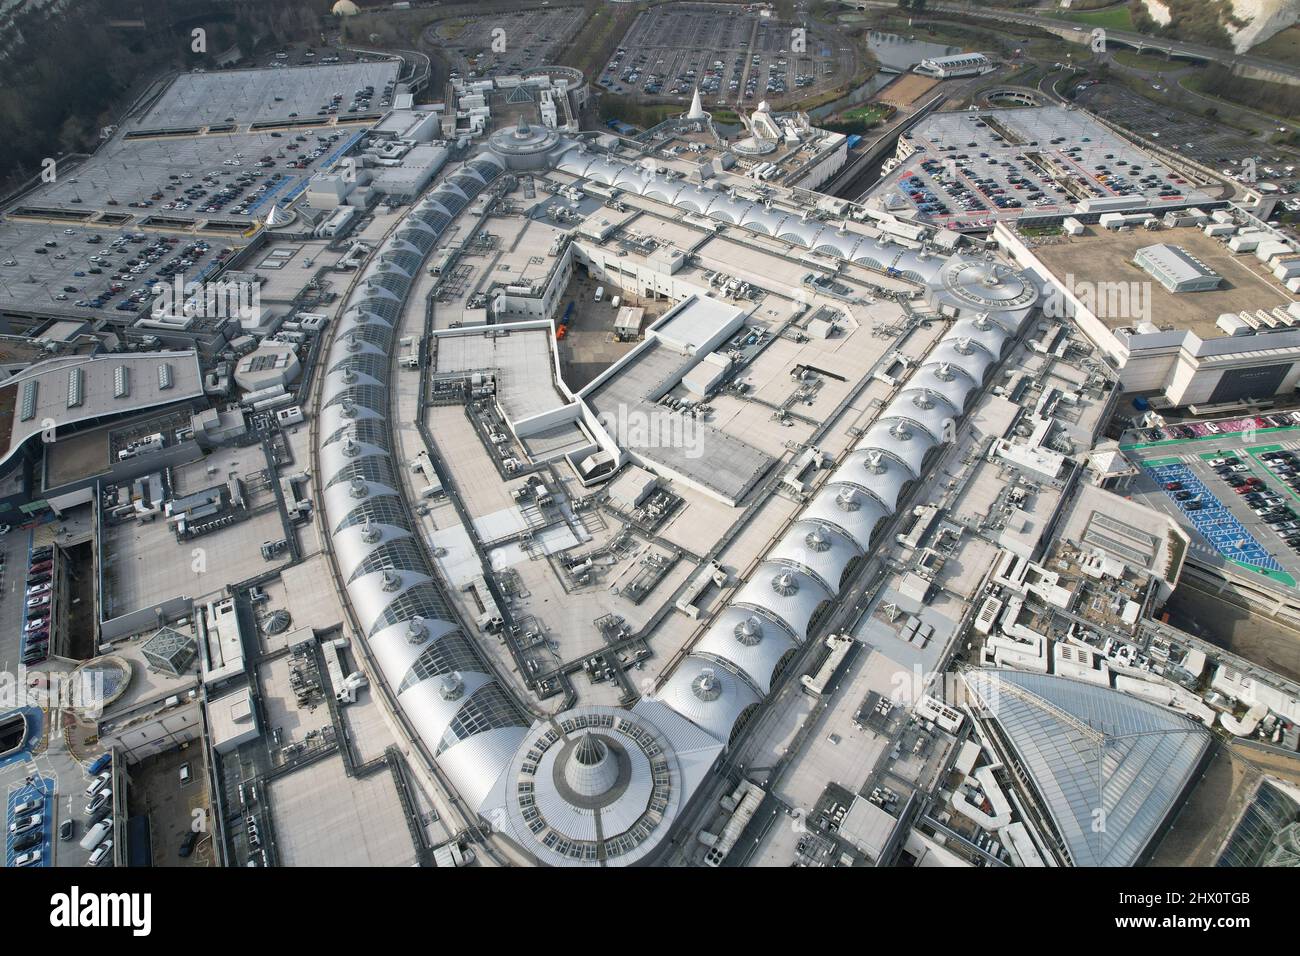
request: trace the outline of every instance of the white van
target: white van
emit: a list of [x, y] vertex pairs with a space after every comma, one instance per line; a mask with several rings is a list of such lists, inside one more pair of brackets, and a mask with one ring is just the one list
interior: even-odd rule
[[110, 820], [104, 820], [92, 827], [83, 837], [80, 842], [80, 846], [84, 849], [89, 850], [93, 848], [101, 842], [112, 831], [112, 824]]
[[595, 292], [594, 297], [594, 302], [600, 302], [603, 300], [605, 291], [603, 286], [598, 286]]

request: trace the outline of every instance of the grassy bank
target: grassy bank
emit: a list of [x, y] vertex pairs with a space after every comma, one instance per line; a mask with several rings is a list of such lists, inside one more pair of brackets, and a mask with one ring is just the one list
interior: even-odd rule
[[1128, 6], [1116, 6], [1103, 9], [1088, 11], [1054, 11], [1051, 15], [1056, 18], [1092, 27], [1101, 27], [1107, 29], [1131, 32], [1135, 31], [1132, 15]]

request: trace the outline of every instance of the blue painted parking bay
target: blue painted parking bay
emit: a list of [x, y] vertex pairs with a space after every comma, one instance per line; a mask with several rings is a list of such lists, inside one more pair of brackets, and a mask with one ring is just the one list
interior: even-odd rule
[[[1187, 501], [1178, 501], [1175, 497], [1177, 491], [1164, 491], [1205, 538], [1226, 558], [1266, 570], [1282, 572], [1282, 567], [1248, 531], [1217, 497], [1204, 485], [1186, 465], [1179, 464], [1143, 465], [1164, 490], [1165, 483], [1179, 482], [1183, 489], [1194, 496]], [[1186, 506], [1192, 501], [1200, 501], [1200, 510], [1188, 510]]]
[[13, 867], [15, 857], [19, 854], [14, 851], [13, 845], [19, 835], [9, 832], [9, 826], [16, 820], [15, 809], [19, 804], [39, 796], [44, 798], [44, 805], [41, 811], [42, 821], [40, 826], [41, 842], [24, 853], [36, 849], [41, 849], [42, 857], [39, 866], [50, 866], [53, 854], [54, 830], [54, 796], [56, 789], [54, 779], [37, 775], [27, 784], [10, 792], [7, 799], [5, 831], [6, 867]]

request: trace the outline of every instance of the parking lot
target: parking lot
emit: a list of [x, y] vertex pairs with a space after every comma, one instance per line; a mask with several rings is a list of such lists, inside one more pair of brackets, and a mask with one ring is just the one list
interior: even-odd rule
[[639, 14], [598, 81], [613, 92], [686, 97], [698, 86], [704, 99], [734, 105], [808, 95], [833, 86], [853, 73], [854, 53], [838, 37], [808, 28], [803, 51], [796, 51], [791, 25], [778, 23], [751, 12], [670, 3]]
[[[151, 104], [131, 120], [131, 130], [183, 130], [215, 125], [281, 122], [299, 118], [316, 118], [320, 110], [327, 109], [332, 93], [338, 93], [346, 100], [358, 90], [371, 86], [378, 92], [396, 82], [401, 61], [395, 60], [291, 67], [274, 70], [229, 70], [214, 72], [182, 74]], [[371, 106], [381, 107], [380, 99], [374, 99]]]
[[0, 564], [0, 672], [17, 681], [20, 666], [35, 667], [44, 662], [49, 654], [51, 631], [49, 623], [54, 580], [51, 553], [46, 548], [32, 552], [30, 531], [12, 531], [4, 536], [0, 551], [3, 560]]
[[[41, 849], [41, 859], [28, 865], [67, 867], [85, 865], [94, 858], [97, 865], [112, 865], [112, 841], [115, 837], [113, 828], [104, 830], [84, 848], [81, 843], [99, 822], [109, 820], [115, 803], [111, 792], [117, 785], [106, 755], [100, 755], [97, 776], [86, 772], [97, 765], [92, 759], [83, 766], [64, 749], [56, 747], [54, 742], [46, 741], [50, 748], [25, 757], [20, 761], [0, 768], [0, 787], [7, 793], [8, 821], [13, 824], [17, 805], [39, 797], [41, 823], [25, 832], [39, 834], [40, 842], [27, 849]], [[7, 834], [5, 866], [14, 866], [17, 853], [25, 852], [14, 848], [32, 840], [30, 835], [26, 841], [16, 840], [17, 833], [11, 832]], [[102, 783], [96, 782], [98, 775], [107, 777]], [[87, 793], [87, 788], [93, 783], [94, 793]], [[41, 713], [36, 708], [27, 708], [29, 712]]]
[[1148, 463], [1146, 468], [1165, 493], [1218, 552], [1230, 560], [1273, 571], [1281, 571], [1281, 565], [1265, 549], [1264, 545], [1251, 535], [1218, 495], [1199, 479], [1190, 467], [1180, 462]]
[[65, 612], [61, 602], [66, 601], [66, 595], [56, 588], [60, 581], [55, 553], [50, 546], [30, 549], [24, 556], [25, 560], [13, 569], [18, 592], [22, 600], [22, 616], [21, 661], [25, 667], [40, 665], [50, 656], [51, 641], [55, 634], [56, 623], [60, 626]]
[[0, 233], [0, 278], [9, 308], [46, 312], [52, 309], [82, 313], [88, 320], [97, 311], [139, 312], [154, 283], [171, 283], [177, 275], [184, 281], [200, 280], [234, 252], [233, 245], [186, 236], [10, 221]]
[[1243, 431], [1126, 447], [1142, 466], [1150, 481], [1140, 481], [1134, 488], [1135, 497], [1176, 516], [1201, 535], [1192, 545], [1205, 557], [1217, 556], [1254, 570], [1279, 583], [1294, 586], [1300, 578], [1300, 474], [1291, 458], [1300, 446], [1300, 428], [1272, 428], [1265, 432]]
[[1081, 201], [1096, 198], [1143, 196], [1153, 204], [1183, 205], [1209, 198], [1185, 179], [1084, 115], [1051, 108], [938, 113], [921, 122], [908, 136], [916, 151], [871, 191], [870, 196], [893, 210], [905, 209], [926, 220], [954, 228], [991, 225], [994, 221], [1015, 218], [1027, 213], [1049, 214], [1073, 211]]
[[47, 866], [52, 864], [55, 833], [55, 781], [37, 774], [26, 779], [22, 785], [11, 788], [7, 795], [6, 808], [6, 867], [14, 867], [21, 858], [22, 865]]
[[0, 538], [0, 635], [0, 673], [16, 674], [22, 653], [21, 646], [25, 615], [25, 583], [30, 541], [30, 532], [12, 530]]
[[[96, 822], [108, 819], [114, 808], [111, 793], [115, 786], [108, 755], [88, 756], [84, 765], [63, 746], [63, 738], [49, 726], [48, 712], [37, 698], [32, 703], [6, 713], [3, 721], [7, 739], [0, 741], [0, 750], [15, 744], [11, 732], [22, 723], [12, 719], [17, 713], [26, 719], [27, 737], [18, 749], [0, 762], [0, 793], [4, 794], [5, 866], [78, 866], [86, 863], [103, 838], [113, 836], [110, 830], [85, 848], [79, 844]], [[108, 777], [86, 793], [94, 778], [87, 772], [92, 768]], [[111, 864], [110, 844], [100, 856], [100, 863]]]
[[[452, 56], [455, 68], [468, 77], [507, 76], [555, 63], [559, 52], [587, 21], [583, 6], [549, 9], [536, 9], [471, 19], [452, 19], [436, 24], [436, 34], [446, 53]], [[499, 37], [496, 46], [504, 42], [505, 50], [493, 50], [494, 40]], [[498, 29], [504, 33], [493, 34]]]
[[[1296, 157], [1287, 151], [1269, 146], [1231, 127], [1199, 117], [1170, 105], [1153, 102], [1123, 87], [1103, 83], [1087, 87], [1078, 93], [1077, 100], [1084, 107], [1127, 129], [1205, 165], [1230, 172], [1248, 157], [1257, 159], [1256, 174], [1259, 179], [1273, 179], [1289, 191], [1294, 175], [1285, 173], [1284, 166], [1296, 164]], [[1271, 172], [1265, 172], [1265, 165], [1270, 165]]]
[[268, 203], [291, 196], [311, 175], [330, 164], [340, 146], [350, 141], [356, 131], [332, 127], [140, 139], [115, 139], [72, 173], [27, 194], [16, 211], [75, 221], [89, 221], [98, 213], [120, 222], [154, 216], [179, 226], [205, 219], [241, 217], [245, 222], [269, 208]]

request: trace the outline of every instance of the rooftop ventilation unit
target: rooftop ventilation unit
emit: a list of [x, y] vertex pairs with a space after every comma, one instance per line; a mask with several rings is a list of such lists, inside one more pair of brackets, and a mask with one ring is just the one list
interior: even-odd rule
[[762, 623], [756, 615], [751, 615], [736, 625], [734, 631], [736, 639], [739, 643], [745, 646], [755, 646], [761, 641], [763, 633]]
[[772, 580], [771, 585], [773, 590], [778, 594], [788, 597], [793, 595], [798, 591], [799, 585], [797, 578], [791, 573], [787, 571], [777, 575]]
[[173, 387], [173, 375], [172, 366], [166, 362], [158, 366], [158, 386], [160, 390], [166, 390]]
[[126, 366], [117, 366], [114, 371], [114, 398], [120, 399], [128, 397], [129, 391], [130, 369]]
[[406, 632], [407, 641], [415, 645], [421, 642], [428, 636], [428, 629], [422, 616], [415, 616], [408, 621]]
[[440, 684], [439, 692], [444, 700], [453, 701], [460, 699], [464, 693], [464, 681], [459, 672], [453, 671], [444, 675]]
[[691, 689], [695, 696], [702, 701], [710, 702], [718, 699], [722, 693], [722, 686], [712, 668], [704, 668], [692, 682]]
[[808, 533], [805, 539], [807, 546], [812, 552], [823, 553], [831, 549], [832, 545], [832, 541], [829, 530], [823, 526], [819, 526]]

